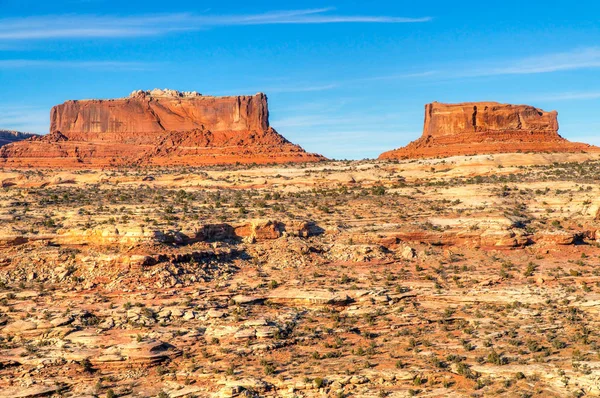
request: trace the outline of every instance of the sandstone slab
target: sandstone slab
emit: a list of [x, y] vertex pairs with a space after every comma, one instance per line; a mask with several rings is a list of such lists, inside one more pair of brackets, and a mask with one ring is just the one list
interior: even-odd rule
[[304, 290], [298, 289], [280, 288], [272, 292], [268, 297], [268, 301], [275, 303], [280, 303], [304, 305], [344, 305], [351, 301], [350, 297], [345, 292], [334, 292], [323, 290]]

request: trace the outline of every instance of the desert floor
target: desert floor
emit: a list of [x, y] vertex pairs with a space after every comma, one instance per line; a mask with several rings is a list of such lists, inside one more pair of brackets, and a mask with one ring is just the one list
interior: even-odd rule
[[82, 170], [0, 170], [0, 397], [229, 397], [233, 396], [338, 397], [555, 397], [600, 395], [600, 155], [580, 154], [513, 154], [395, 162], [359, 161], [277, 166]]

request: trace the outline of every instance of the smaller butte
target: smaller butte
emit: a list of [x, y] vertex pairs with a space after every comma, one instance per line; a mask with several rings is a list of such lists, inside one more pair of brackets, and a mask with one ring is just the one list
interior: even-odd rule
[[586, 144], [570, 142], [559, 135], [558, 115], [556, 111], [547, 112], [532, 106], [503, 104], [492, 102], [475, 102], [452, 104], [433, 102], [425, 106], [425, 123], [422, 137], [404, 147], [381, 154], [378, 159], [401, 159], [428, 158], [501, 153], [532, 152], [598, 152], [600, 148]]

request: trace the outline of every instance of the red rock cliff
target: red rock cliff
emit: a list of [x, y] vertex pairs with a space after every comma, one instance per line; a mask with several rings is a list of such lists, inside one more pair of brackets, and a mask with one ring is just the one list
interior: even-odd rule
[[383, 153], [379, 159], [415, 158], [517, 152], [572, 152], [597, 149], [589, 145], [569, 142], [558, 134], [557, 111], [548, 112], [526, 105], [511, 105], [492, 102], [483, 102], [452, 104], [445, 104], [434, 102], [425, 106], [425, 123], [422, 137], [403, 148]]
[[50, 134], [42, 138], [5, 146], [0, 152], [0, 160], [12, 165], [53, 166], [162, 165], [199, 165], [206, 164], [291, 162], [316, 161], [325, 159], [319, 155], [309, 154], [296, 145], [290, 143], [269, 126], [269, 115], [266, 95], [218, 97], [204, 96], [194, 92], [183, 93], [172, 90], [154, 90], [150, 91], [135, 91], [127, 98], [107, 100], [92, 100], [68, 101], [52, 108]]
[[197, 129], [205, 129], [213, 132], [226, 131], [265, 131], [269, 129], [267, 100], [266, 95], [261, 93], [251, 96], [211, 97], [196, 94], [166, 93], [161, 90], [149, 92], [140, 91], [132, 93], [129, 98], [109, 100], [96, 100], [68, 101], [52, 108], [50, 132], [58, 131], [69, 139], [81, 140], [94, 139], [109, 140], [114, 136], [132, 134], [140, 136], [158, 134], [168, 131], [187, 131]]

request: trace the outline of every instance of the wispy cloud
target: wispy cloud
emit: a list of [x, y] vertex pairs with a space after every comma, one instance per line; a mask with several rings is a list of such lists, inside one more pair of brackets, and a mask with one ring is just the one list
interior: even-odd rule
[[[471, 61], [462, 65], [437, 65], [433, 68], [419, 72], [403, 72], [392, 74], [358, 78], [338, 83], [339, 86], [368, 81], [385, 81], [422, 79], [420, 81], [449, 81], [457, 79], [517, 75], [539, 74], [566, 71], [592, 69], [600, 69], [600, 47], [587, 47], [564, 52], [543, 54], [517, 59], [478, 61]], [[562, 93], [543, 98], [556, 100], [589, 99], [599, 98], [600, 92], [592, 93]]]
[[[329, 81], [307, 82], [303, 85], [296, 84], [291, 86], [282, 85], [269, 88], [263, 87], [259, 89], [269, 93], [289, 93], [332, 90], [355, 87], [360, 88], [365, 87], [365, 82], [417, 82], [421, 84], [430, 83], [450, 82], [460, 79], [480, 78], [496, 76], [526, 75], [548, 73], [573, 70], [596, 69], [600, 68], [600, 47], [591, 47], [564, 52], [544, 54], [518, 59], [495, 61], [488, 61], [470, 62], [463, 65], [436, 65], [436, 68], [427, 68], [421, 71], [399, 71], [395, 73], [391, 73]], [[600, 92], [594, 92], [570, 92], [541, 95], [531, 98], [530, 101], [558, 101], [600, 99]], [[257, 90], [241, 90], [245, 92], [259, 91]]]
[[397, 81], [424, 78], [436, 75], [436, 71], [426, 71], [424, 72], [409, 72], [376, 76], [360, 77], [351, 79], [330, 81], [321, 83], [315, 82], [306, 82], [304, 85], [298, 84], [289, 85], [284, 82], [280, 85], [274, 86], [263, 86], [259, 88], [247, 89], [238, 89], [230, 93], [263, 91], [268, 94], [273, 93], [292, 93], [311, 92], [326, 91], [345, 88], [356, 87], [364, 87], [364, 82], [389, 81]]
[[408, 79], [430, 77], [439, 74], [439, 71], [433, 71], [414, 72], [410, 73], [408, 72], [393, 74], [384, 75], [378, 76], [374, 76], [350, 80], [350, 82], [380, 81], [384, 81], [403, 80]]
[[549, 94], [541, 95], [531, 98], [531, 100], [540, 101], [562, 101], [581, 100], [600, 99], [600, 90], [595, 92], [569, 92]]
[[42, 133], [47, 132], [49, 123], [49, 109], [41, 107], [29, 106], [17, 106], [0, 104], [0, 129], [11, 129], [24, 132], [31, 132]]
[[[463, 65], [436, 65], [436, 67], [421, 71], [402, 71], [395, 73], [367, 76], [331, 82], [327, 84], [317, 85], [308, 83], [306, 87], [322, 87], [328, 89], [357, 86], [362, 87], [364, 82], [409, 81], [431, 82], [450, 81], [467, 78], [477, 78], [497, 76], [525, 75], [600, 68], [600, 47], [590, 47], [557, 53], [551, 53], [527, 57], [520, 59], [470, 62]], [[600, 92], [593, 92], [589, 93], [562, 93], [541, 97], [539, 99], [556, 100], [595, 99], [600, 97]]]
[[461, 76], [470, 76], [474, 77], [506, 75], [518, 75], [547, 73], [563, 71], [587, 69], [600, 68], [600, 47], [592, 47], [577, 49], [571, 51], [533, 56], [515, 60], [497, 62], [492, 66], [482, 66], [478, 68], [466, 68], [456, 74]]
[[255, 14], [223, 15], [192, 14], [188, 13], [135, 16], [75, 15], [39, 16], [20, 18], [6, 18], [0, 19], [0, 40], [18, 40], [76, 38], [106, 38], [151, 36], [164, 34], [177, 31], [199, 30], [222, 26], [267, 25], [278, 24], [320, 24], [343, 23], [417, 23], [430, 21], [431, 17], [421, 17], [413, 18], [389, 16], [347, 15], [332, 14], [333, 8], [319, 8], [317, 9], [275, 11]]
[[335, 112], [335, 116], [328, 112], [316, 113], [300, 115], [291, 115], [273, 119], [272, 124], [278, 128], [317, 127], [325, 127], [329, 128], [334, 127], [346, 130], [349, 128], [361, 128], [368, 129], [374, 126], [378, 128], [403, 128], [402, 118], [406, 115], [402, 112], [388, 113], [380, 113], [371, 116], [367, 115], [359, 115], [355, 116], [349, 115], [347, 112]]
[[339, 84], [325, 84], [321, 85], [317, 85], [295, 86], [281, 86], [262, 89], [266, 92], [273, 93], [287, 93], [310, 92], [314, 92], [331, 90], [337, 88]]
[[[585, 134], [583, 135], [579, 134], [568, 137], [570, 139], [577, 142], [581, 142], [590, 144], [598, 146], [600, 146], [600, 136], [597, 136], [599, 135], [594, 133], [590, 133], [586, 135]], [[597, 132], [600, 128], [598, 125], [595, 129]]]
[[[296, 112], [289, 112], [285, 115], [273, 117], [271, 124], [279, 131], [294, 142], [299, 144], [309, 151], [315, 151], [323, 154], [328, 157], [340, 159], [345, 158], [357, 159], [367, 157], [376, 157], [386, 149], [398, 147], [416, 137], [421, 133], [414, 133], [413, 126], [406, 122], [414, 119], [401, 112], [378, 113], [374, 112], [354, 112], [350, 109], [341, 109], [335, 110], [323, 109], [323, 112], [311, 112], [298, 116]], [[377, 132], [375, 140], [373, 131]]]
[[220, 93], [222, 95], [238, 95], [241, 93], [250, 93], [263, 92], [269, 95], [272, 94], [288, 94], [310, 92], [319, 92], [333, 90], [339, 87], [337, 83], [333, 83], [329, 84], [325, 83], [322, 84], [318, 83], [306, 83], [305, 85], [299, 84], [284, 84], [270, 86], [266, 85], [260, 86], [259, 85], [248, 87], [238, 87], [234, 89], [226, 90]]
[[[352, 159], [375, 158], [380, 154], [386, 150], [399, 147], [420, 135], [420, 132], [416, 132], [397, 128], [381, 129], [380, 128], [368, 127], [369, 128], [351, 129], [342, 129], [334, 131], [327, 129], [310, 130], [319, 132], [316, 134], [307, 135], [305, 129], [297, 131], [291, 130], [285, 130], [286, 136], [310, 151], [321, 153], [330, 158], [337, 159]], [[377, 131], [377, 140], [373, 136], [373, 131]]]
[[50, 68], [54, 67], [65, 68], [91, 69], [112, 70], [143, 70], [149, 67], [143, 63], [133, 62], [107, 61], [81, 61], [59, 60], [43, 60], [21, 59], [9, 59], [1, 60], [0, 58], [0, 69], [36, 68]]

